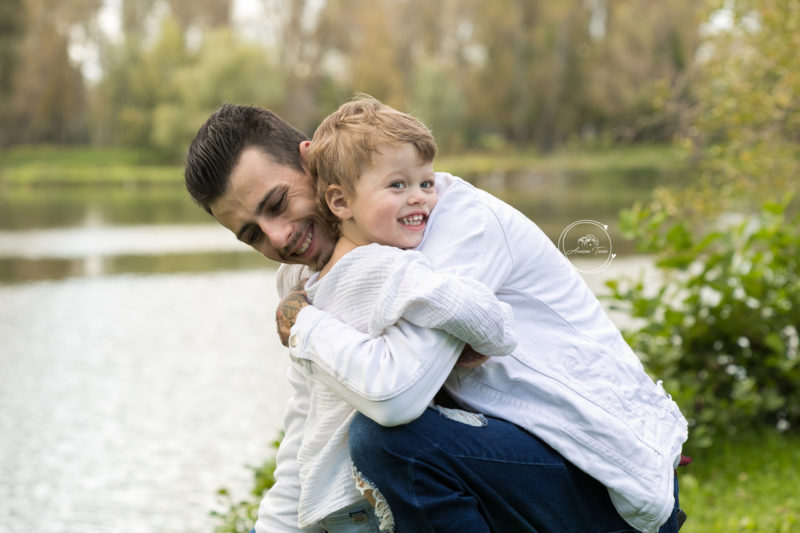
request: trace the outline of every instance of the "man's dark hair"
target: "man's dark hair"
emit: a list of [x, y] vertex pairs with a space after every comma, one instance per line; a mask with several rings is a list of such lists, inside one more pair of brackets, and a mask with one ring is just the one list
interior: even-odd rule
[[212, 214], [209, 204], [224, 194], [232, 171], [244, 150], [250, 147], [258, 147], [276, 163], [305, 172], [298, 146], [308, 138], [273, 112], [254, 106], [224, 104], [212, 114], [198, 131], [188, 150], [184, 175], [186, 188], [194, 200], [208, 212]]

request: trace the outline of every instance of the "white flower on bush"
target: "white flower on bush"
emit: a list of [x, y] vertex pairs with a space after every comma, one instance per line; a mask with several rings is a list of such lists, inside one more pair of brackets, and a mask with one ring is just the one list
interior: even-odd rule
[[793, 360], [797, 358], [798, 354], [798, 347], [800, 343], [797, 330], [794, 325], [787, 325], [781, 332], [781, 336], [785, 337], [785, 342], [787, 350], [786, 353], [787, 358]]

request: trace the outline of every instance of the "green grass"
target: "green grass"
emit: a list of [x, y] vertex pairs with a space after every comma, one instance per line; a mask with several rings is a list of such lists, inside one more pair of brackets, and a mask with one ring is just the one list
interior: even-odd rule
[[679, 478], [681, 506], [689, 517], [681, 533], [751, 532], [766, 533], [786, 533], [800, 531], [800, 434], [779, 434], [773, 430], [753, 431], [728, 438], [697, 454], [693, 463], [679, 470]]
[[38, 146], [13, 148], [0, 155], [0, 183], [12, 186], [39, 186], [129, 184], [136, 183], [182, 185], [183, 169], [181, 165], [160, 163], [157, 154], [130, 149], [106, 148]]
[[[182, 164], [164, 164], [155, 153], [133, 149], [113, 148], [30, 146], [13, 148], [0, 155], [0, 184], [8, 186], [32, 186], [138, 184], [181, 185], [183, 172]], [[678, 151], [668, 146], [650, 145], [633, 145], [591, 150], [585, 149], [570, 149], [544, 155], [524, 150], [505, 150], [489, 152], [441, 153], [435, 163], [435, 168], [466, 177], [497, 172], [510, 172], [526, 170], [549, 174], [569, 173], [622, 174], [643, 170], [658, 171], [672, 168], [680, 159]]]
[[[681, 506], [689, 516], [680, 533], [725, 533], [744, 532], [767, 533], [791, 533], [800, 530], [800, 433], [780, 434], [770, 428], [760, 431], [753, 430], [717, 443], [711, 448], [694, 453], [694, 462], [679, 469], [679, 477]], [[261, 467], [254, 469], [254, 486], [248, 500], [240, 501], [232, 498], [225, 489], [221, 489], [223, 509], [213, 513], [220, 523], [217, 529], [218, 533], [246, 533], [253, 523], [261, 492], [270, 485], [274, 459], [269, 457]]]

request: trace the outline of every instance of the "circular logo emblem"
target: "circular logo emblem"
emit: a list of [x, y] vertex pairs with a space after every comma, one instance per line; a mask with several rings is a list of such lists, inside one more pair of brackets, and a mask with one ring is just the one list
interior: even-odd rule
[[[593, 220], [580, 220], [568, 225], [562, 232], [558, 241], [558, 248], [573, 264], [582, 273], [598, 273], [607, 268], [616, 255], [613, 251], [611, 239], [607, 231], [608, 226]], [[574, 259], [579, 259], [578, 265]]]

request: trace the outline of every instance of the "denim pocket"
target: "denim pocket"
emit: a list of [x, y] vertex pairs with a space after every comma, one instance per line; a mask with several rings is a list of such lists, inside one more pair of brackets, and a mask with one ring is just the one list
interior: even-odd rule
[[334, 512], [323, 519], [318, 523], [327, 533], [380, 533], [377, 521], [374, 514], [368, 506], [351, 506], [340, 511]]

